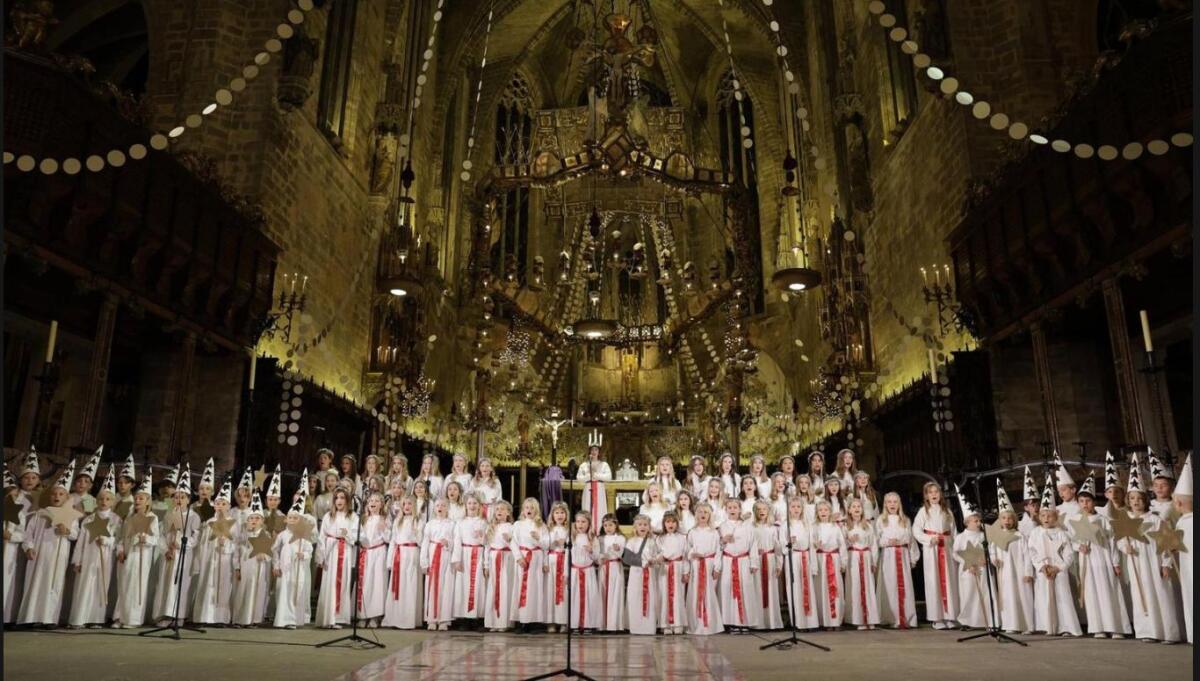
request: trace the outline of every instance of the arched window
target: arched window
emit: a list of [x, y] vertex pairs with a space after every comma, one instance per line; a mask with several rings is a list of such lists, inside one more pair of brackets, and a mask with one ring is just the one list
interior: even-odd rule
[[[890, 144], [898, 139], [915, 115], [917, 107], [917, 94], [914, 70], [911, 56], [902, 51], [899, 43], [889, 38], [886, 29], [881, 29], [886, 56], [887, 74], [884, 86], [881, 90], [881, 113], [883, 126], [884, 144]], [[886, 0], [887, 11], [896, 17], [896, 26], [907, 30], [909, 26], [907, 0]]]
[[[497, 105], [495, 135], [495, 161], [497, 165], [528, 164], [532, 145], [532, 112], [534, 108], [528, 83], [520, 74], [515, 74], [504, 90]], [[509, 191], [499, 198], [495, 214], [500, 222], [499, 239], [493, 247], [493, 263], [495, 271], [505, 278], [513, 277], [518, 281], [523, 281], [526, 265], [530, 222], [529, 193], [528, 188], [517, 188]]]

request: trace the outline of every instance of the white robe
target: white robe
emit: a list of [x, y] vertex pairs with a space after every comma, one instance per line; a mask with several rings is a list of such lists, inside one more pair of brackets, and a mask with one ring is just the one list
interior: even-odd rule
[[569, 588], [571, 605], [569, 626], [577, 630], [598, 629], [602, 626], [604, 614], [604, 606], [597, 577], [595, 563], [598, 556], [592, 549], [598, 542], [584, 534], [575, 534], [569, 557], [570, 565]]
[[423, 524], [419, 519], [407, 518], [392, 525], [387, 558], [389, 574], [382, 625], [402, 629], [412, 629], [422, 625], [424, 608], [424, 580], [421, 571], [421, 550], [420, 545], [424, 529]]
[[1192, 513], [1188, 512], [1180, 517], [1176, 524], [1176, 529], [1183, 532], [1182, 542], [1186, 550], [1176, 554], [1179, 566], [1179, 578], [1181, 586], [1183, 611], [1187, 643], [1192, 643], [1192, 600], [1193, 596], [1192, 583], [1192, 551], [1194, 550], [1192, 520]]
[[514, 589], [514, 602], [513, 620], [523, 624], [544, 622], [545, 613], [546, 575], [542, 571], [549, 539], [548, 528], [542, 523], [522, 518], [513, 524], [510, 546], [515, 561], [523, 559], [527, 562], [524, 568], [516, 564], [516, 583]]
[[694, 514], [689, 510], [681, 510], [677, 508], [675, 511], [678, 522], [678, 533], [685, 535], [696, 525], [696, 519]]
[[956, 620], [959, 607], [957, 564], [950, 555], [956, 530], [952, 516], [948, 512], [930, 513], [923, 506], [915, 516], [913, 522], [913, 535], [922, 549], [926, 619], [932, 622], [947, 622]]
[[1122, 554], [1122, 575], [1131, 585], [1133, 626], [1136, 637], [1165, 641], [1178, 641], [1182, 639], [1179, 614], [1173, 585], [1162, 576], [1162, 567], [1173, 567], [1174, 559], [1169, 555], [1159, 555], [1157, 543], [1150, 535], [1161, 527], [1162, 519], [1150, 513], [1140, 516], [1145, 523], [1143, 527], [1146, 543], [1123, 538], [1117, 542], [1117, 548]]
[[876, 530], [880, 549], [877, 591], [880, 614], [880, 623], [898, 628], [914, 628], [918, 626], [915, 603], [915, 586], [912, 576], [912, 570], [921, 556], [912, 534], [911, 525], [902, 525], [900, 515], [883, 515], [876, 521]]
[[361, 620], [380, 618], [384, 615], [388, 568], [387, 558], [389, 549], [390, 529], [386, 515], [370, 516], [363, 522], [359, 538], [358, 567], [360, 571], [356, 596], [359, 600], [357, 616]]
[[639, 514], [645, 515], [649, 518], [652, 533], [660, 535], [663, 531], [662, 522], [665, 514], [669, 509], [667, 505], [662, 503], [656, 504], [642, 504], [639, 509]]
[[1037, 519], [1032, 517], [1027, 513], [1022, 513], [1018, 523], [1018, 531], [1025, 537], [1029, 537], [1032, 531], [1040, 525]]
[[487, 573], [484, 612], [484, 625], [490, 629], [508, 629], [514, 620], [517, 599], [514, 587], [516, 583], [516, 567], [510, 543], [513, 532], [513, 524], [505, 522], [497, 524], [491, 528], [485, 555], [485, 561]]
[[816, 561], [816, 604], [820, 626], [836, 628], [841, 626], [844, 616], [844, 597], [845, 591], [843, 571], [847, 563], [847, 549], [845, 536], [840, 526], [831, 522], [818, 522], [812, 532], [812, 540]]
[[[275, 538], [272, 550], [274, 569], [279, 570], [280, 575], [275, 581], [274, 616], [272, 622], [275, 627], [303, 626], [309, 623], [311, 616], [311, 597], [312, 587], [310, 567], [314, 550], [314, 542], [302, 539], [293, 540], [292, 530], [284, 528]], [[316, 537], [315, 520], [310, 518], [314, 525], [313, 536]]]
[[595, 558], [599, 562], [598, 571], [598, 579], [601, 601], [603, 605], [601, 611], [601, 621], [597, 628], [607, 631], [623, 631], [628, 629], [627, 617], [625, 609], [625, 578], [621, 556], [627, 543], [625, 537], [619, 532], [614, 535], [602, 535], [593, 541]]
[[484, 573], [487, 524], [483, 518], [466, 518], [456, 523], [451, 560], [456, 574], [453, 616], [456, 618], [479, 619], [483, 617], [485, 598], [486, 594]]
[[232, 617], [231, 604], [234, 581], [233, 575], [234, 555], [237, 549], [239, 537], [236, 530], [231, 531], [231, 539], [214, 537], [212, 527], [216, 516], [205, 523], [201, 530], [195, 564], [196, 578], [192, 620], [199, 623], [231, 623]]
[[790, 526], [791, 548], [791, 578], [787, 579], [786, 591], [789, 607], [790, 622], [798, 629], [814, 629], [820, 626], [819, 605], [814, 577], [818, 574], [818, 567], [811, 540], [812, 526], [803, 520], [792, 520], [789, 524], [786, 520], [780, 530], [780, 542], [786, 552], [787, 536]]
[[1017, 536], [1003, 551], [995, 544], [989, 544], [992, 559], [995, 565], [995, 570], [998, 617], [998, 624], [1003, 631], [1021, 633], [1032, 632], [1034, 628], [1034, 607], [1033, 584], [1025, 579], [1035, 577], [1027, 546], [1027, 539], [1023, 536]]
[[688, 634], [703, 635], [720, 633], [724, 631], [722, 619], [720, 601], [717, 594], [718, 571], [721, 563], [721, 537], [717, 530], [707, 527], [695, 527], [688, 534], [688, 549], [689, 565], [687, 571], [689, 575], [688, 592]]
[[633, 552], [640, 552], [639, 566], [630, 566], [627, 583], [627, 591], [624, 597], [629, 633], [639, 635], [655, 635], [657, 626], [659, 605], [658, 582], [654, 566], [658, 556], [658, 544], [654, 539], [652, 534], [645, 537], [631, 537], [624, 545]]
[[497, 479], [493, 479], [490, 485], [480, 480], [473, 479], [468, 487], [468, 492], [474, 495], [479, 502], [484, 506], [483, 515], [486, 520], [490, 520], [492, 516], [492, 509], [503, 497], [503, 491], [501, 483]]
[[22, 495], [18, 494], [15, 501], [20, 509], [15, 521], [7, 520], [3, 521], [4, 531], [9, 532], [9, 538], [4, 541], [3, 552], [3, 623], [12, 623], [16, 619], [23, 589], [23, 578], [25, 557], [21, 546], [25, 538], [25, 527], [31, 507], [28, 499]]
[[[684, 488], [682, 483], [672, 475], [665, 476], [657, 475], [647, 481], [648, 484], [657, 482], [661, 490], [661, 499], [668, 507], [673, 507], [679, 494]], [[642, 491], [641, 498], [644, 505], [648, 500], [648, 489]]]
[[118, 595], [113, 615], [113, 621], [131, 627], [140, 627], [146, 619], [150, 603], [150, 579], [157, 546], [161, 541], [159, 520], [156, 515], [150, 514], [149, 533], [130, 536], [128, 523], [123, 529], [122, 537], [117, 549], [119, 557], [124, 556], [117, 564]]
[[[684, 628], [687, 624], [687, 609], [688, 605], [687, 588], [684, 579], [689, 567], [687, 536], [679, 531], [675, 533], [659, 535], [656, 539], [655, 554], [660, 561], [656, 570], [657, 592], [659, 596], [659, 611], [657, 619], [663, 629]], [[631, 633], [637, 633], [632, 631], [633, 619], [631, 614]], [[648, 546], [646, 553], [652, 551]], [[631, 575], [630, 584], [634, 583]]]
[[759, 627], [761, 620], [761, 608], [756, 597], [757, 575], [759, 556], [756, 533], [748, 522], [729, 520], [719, 528], [723, 544], [719, 584], [720, 605], [724, 626], [747, 627]]
[[92, 514], [80, 520], [80, 534], [73, 551], [71, 566], [79, 566], [80, 571], [75, 577], [70, 613], [68, 617], [68, 624], [75, 626], [107, 623], [115, 606], [115, 600], [112, 596], [112, 587], [118, 540], [120, 536], [121, 520], [114, 510], [98, 511], [94, 514], [106, 520], [108, 536], [93, 537], [86, 526], [93, 519]]
[[[1078, 636], [1082, 633], [1071, 590], [1069, 571], [1075, 555], [1066, 531], [1059, 528], [1047, 528], [1039, 527], [1031, 532], [1028, 542], [1030, 557], [1035, 573], [1034, 601], [1035, 605], [1035, 630], [1052, 635], [1067, 633]], [[1046, 566], [1053, 566], [1060, 570], [1053, 580], [1049, 579], [1042, 570]]]
[[1073, 539], [1073, 548], [1078, 554], [1076, 559], [1079, 565], [1081, 595], [1086, 616], [1086, 628], [1088, 633], [1128, 634], [1132, 633], [1130, 621], [1119, 580], [1114, 570], [1120, 563], [1120, 555], [1116, 550], [1109, 521], [1097, 513], [1090, 516], [1081, 515], [1080, 519], [1098, 526], [1096, 542], [1081, 542], [1075, 535], [1073, 527], [1068, 523], [1068, 535]]
[[876, 582], [877, 558], [877, 540], [874, 529], [868, 522], [867, 526], [848, 527], [846, 532], [848, 561], [845, 580], [847, 584], [845, 622], [857, 626], [879, 625], [880, 619]]
[[[165, 514], [162, 527], [170, 528], [172, 518], [180, 518], [181, 528], [163, 530], [163, 540], [159, 545], [162, 550], [156, 574], [153, 613], [155, 619], [188, 619], [191, 607], [193, 568], [197, 561], [197, 540], [199, 535], [200, 519], [194, 510], [170, 508]], [[182, 546], [186, 540], [186, 556]], [[168, 560], [167, 551], [174, 553]]]
[[714, 528], [718, 528], [728, 520], [724, 507], [724, 503], [719, 500], [708, 499], [704, 502], [710, 506], [710, 527]]
[[251, 532], [247, 529], [240, 538], [233, 557], [233, 564], [239, 572], [234, 589], [231, 608], [232, 623], [245, 626], [262, 624], [267, 614], [272, 572], [272, 555], [251, 557], [252, 548], [249, 542], [250, 538], [270, 533], [261, 526], [258, 530]]
[[56, 532], [44, 510], [40, 510], [28, 521], [23, 549], [35, 551], [35, 556], [26, 562], [26, 580], [18, 623], [58, 625], [66, 587], [66, 574], [71, 558], [71, 542], [79, 537], [79, 523], [78, 518], [70, 524], [67, 536], [59, 536]]
[[783, 629], [783, 623], [780, 594], [783, 549], [780, 540], [781, 536], [778, 528], [771, 523], [753, 525], [757, 547], [759, 552], [758, 567], [752, 598], [756, 604], [756, 610], [760, 613], [757, 628], [773, 630]]
[[585, 487], [583, 493], [582, 509], [590, 513], [592, 522], [592, 534], [599, 534], [601, 530], [602, 518], [608, 512], [606, 487], [604, 483], [612, 480], [611, 468], [607, 462], [601, 460], [594, 463], [586, 461], [577, 469], [576, 480], [588, 483]]
[[445, 481], [443, 477], [439, 475], [434, 475], [426, 477], [419, 477], [414, 479], [414, 483], [417, 481], [424, 481], [427, 487], [427, 491], [430, 499], [436, 499], [443, 496]]
[[740, 493], [740, 485], [742, 476], [735, 472], [727, 474], [722, 474], [716, 477], [721, 481], [724, 493], [727, 498], [736, 498]]
[[545, 559], [548, 570], [545, 581], [546, 594], [544, 594], [546, 611], [544, 621], [551, 625], [566, 625], [568, 602], [566, 598], [566, 581], [569, 571], [566, 546], [569, 529], [564, 526], [547, 526], [548, 538], [548, 548]]
[[437, 624], [448, 623], [453, 619], [454, 609], [455, 575], [452, 564], [452, 550], [454, 538], [454, 521], [447, 518], [434, 518], [425, 524], [421, 545], [421, 568], [425, 576], [425, 599], [424, 619], [427, 624]]
[[707, 493], [708, 483], [713, 476], [705, 475], [699, 478], [689, 471], [686, 480], [688, 489], [694, 497], [698, 499], [704, 497]]
[[985, 573], [986, 566], [978, 566], [973, 573], [959, 553], [971, 546], [981, 546], [984, 539], [984, 531], [967, 529], [956, 535], [953, 547], [953, 555], [958, 568], [958, 581], [959, 607], [957, 620], [963, 627], [984, 628], [993, 625], [992, 610], [996, 595], [994, 591], [989, 594], [988, 577]]
[[330, 511], [323, 519], [317, 546], [317, 559], [323, 569], [315, 618], [317, 627], [328, 627], [349, 623], [352, 609], [351, 572], [356, 560], [356, 550], [354, 543], [357, 532], [358, 518], [354, 514], [345, 515]]

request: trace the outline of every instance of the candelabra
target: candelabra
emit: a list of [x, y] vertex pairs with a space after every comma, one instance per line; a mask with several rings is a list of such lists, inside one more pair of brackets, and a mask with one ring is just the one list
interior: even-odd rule
[[280, 291], [277, 309], [270, 311], [264, 318], [258, 331], [258, 338], [265, 337], [269, 339], [280, 337], [285, 343], [289, 343], [295, 314], [303, 312], [306, 306], [307, 296], [306, 292], [308, 277], [293, 273], [283, 275], [283, 288], [288, 292]]
[[[934, 265], [928, 270], [924, 267], [920, 268], [923, 283], [922, 290], [925, 304], [932, 308], [934, 319], [936, 320], [939, 336], [944, 338], [949, 332], [961, 333], [966, 330], [961, 313], [961, 306], [955, 298], [955, 292], [951, 280], [949, 263], [940, 266]], [[930, 274], [932, 271], [932, 283]]]

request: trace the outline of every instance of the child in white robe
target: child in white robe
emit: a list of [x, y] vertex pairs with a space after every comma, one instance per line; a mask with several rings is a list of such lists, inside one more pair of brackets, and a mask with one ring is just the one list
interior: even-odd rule
[[443, 490], [443, 497], [448, 501], [448, 518], [455, 523], [466, 517], [465, 498], [465, 489], [459, 482], [448, 480], [445, 484]]
[[[817, 573], [817, 563], [811, 546], [812, 525], [806, 517], [806, 500], [801, 496], [793, 496], [788, 503], [788, 517], [779, 529], [783, 550], [791, 554], [791, 575], [786, 588], [790, 621], [795, 628], [804, 630], [817, 629], [820, 625], [814, 577]], [[785, 554], [784, 561], [789, 560]]]
[[940, 486], [934, 482], [927, 482], [923, 488], [923, 504], [913, 519], [913, 536], [921, 546], [923, 568], [926, 617], [935, 629], [954, 628], [959, 608], [957, 564], [950, 556], [949, 548], [953, 545], [956, 527]]
[[478, 461], [475, 474], [468, 486], [468, 493], [473, 494], [480, 502], [482, 506], [482, 516], [485, 521], [491, 521], [491, 510], [494, 505], [502, 501], [503, 493], [502, 485], [495, 475], [493, 463], [489, 459], [483, 458]]
[[550, 632], [564, 631], [568, 622], [566, 590], [566, 581], [569, 571], [566, 546], [570, 531], [570, 516], [567, 504], [561, 501], [555, 501], [551, 506], [547, 521], [548, 550], [546, 554], [546, 591], [545, 598], [546, 608], [545, 621]]
[[1189, 454], [1180, 473], [1173, 497], [1177, 516], [1176, 529], [1182, 532], [1182, 549], [1175, 554], [1179, 565], [1179, 579], [1181, 587], [1186, 639], [1189, 644], [1193, 642], [1192, 633], [1192, 612], [1193, 608], [1192, 573], [1193, 529], [1192, 525], [1193, 499], [1191, 455]]
[[121, 539], [117, 547], [117, 569], [118, 595], [113, 616], [113, 628], [129, 628], [140, 627], [145, 620], [150, 602], [149, 594], [150, 580], [156, 547], [160, 540], [160, 525], [158, 516], [151, 511], [152, 491], [151, 471], [147, 469], [145, 476], [133, 497], [133, 504], [122, 528]]
[[663, 490], [657, 482], [650, 482], [643, 494], [644, 501], [639, 510], [639, 514], [645, 515], [650, 519], [652, 531], [657, 534], [662, 532], [662, 517], [670, 508], [670, 504], [663, 498]]
[[655, 567], [658, 562], [658, 546], [650, 530], [650, 521], [646, 516], [638, 515], [633, 521], [633, 535], [625, 544], [625, 548], [638, 555], [637, 564], [629, 567], [627, 592], [624, 597], [628, 620], [628, 630], [632, 635], [655, 635], [657, 627], [659, 606], [658, 581], [655, 574]]
[[95, 511], [81, 520], [79, 539], [75, 546], [71, 561], [75, 576], [73, 594], [68, 622], [69, 628], [89, 627], [98, 628], [108, 622], [116, 601], [110, 597], [121, 519], [113, 509], [115, 502], [115, 479], [111, 470], [95, 500]]
[[[752, 476], [748, 475], [742, 478], [741, 487], [738, 499], [740, 502], [740, 515], [738, 519], [752, 525], [753, 517], [753, 508], [756, 503], [764, 498], [759, 492], [760, 486]], [[728, 514], [730, 507], [728, 504], [726, 508]]]
[[601, 448], [599, 444], [591, 444], [588, 449], [588, 456], [586, 461], [578, 467], [576, 480], [587, 484], [584, 490], [582, 507], [593, 519], [594, 526], [591, 531], [597, 535], [600, 530], [600, 520], [607, 511], [607, 499], [605, 483], [612, 480], [612, 473], [609, 464], [601, 459]]
[[752, 525], [758, 550], [758, 567], [753, 599], [756, 603], [759, 614], [759, 620], [756, 628], [773, 630], [782, 629], [783, 625], [780, 597], [780, 579], [782, 572], [782, 549], [779, 530], [774, 521], [772, 506], [767, 500], [760, 500], [753, 509], [754, 515]]
[[785, 474], [776, 471], [771, 477], [772, 483], [770, 492], [765, 499], [769, 504], [769, 517], [776, 528], [782, 526], [787, 512], [787, 501], [791, 493], [789, 489], [791, 482]]
[[676, 507], [670, 512], [675, 516], [678, 528], [677, 531], [685, 535], [691, 528], [695, 527], [695, 518], [694, 509], [697, 503], [696, 497], [692, 493], [687, 490], [681, 490], [676, 500]]
[[521, 518], [513, 524], [511, 546], [513, 556], [516, 563], [515, 606], [513, 618], [526, 632], [531, 625], [543, 622], [545, 618], [546, 572], [545, 553], [549, 540], [549, 533], [542, 519], [539, 502], [533, 498], [526, 498], [522, 504]]
[[69, 506], [69, 492], [74, 470], [73, 460], [48, 491], [47, 507], [39, 509], [28, 522], [23, 545], [27, 560], [24, 591], [18, 620], [18, 624], [34, 624], [52, 627], [59, 623], [66, 584], [66, 575], [71, 557], [71, 542], [79, 537], [81, 514]]
[[882, 512], [876, 522], [876, 534], [880, 552], [877, 588], [881, 624], [901, 629], [917, 628], [917, 621], [912, 570], [921, 555], [913, 538], [911, 522], [904, 513], [899, 495], [893, 491], [884, 495]]
[[598, 581], [602, 606], [600, 611], [601, 619], [597, 628], [606, 631], [624, 631], [628, 629], [625, 607], [625, 577], [621, 558], [626, 545], [626, 538], [621, 534], [616, 515], [609, 513], [601, 522], [602, 534], [594, 539], [595, 549], [594, 553], [599, 565]]
[[[465, 496], [469, 490], [473, 477], [468, 470], [468, 463], [466, 457], [461, 454], [454, 454], [452, 458], [451, 472], [445, 477], [445, 484], [448, 485], [453, 482], [458, 483], [465, 502]], [[460, 518], [454, 518], [452, 513], [451, 518], [457, 521]]]
[[866, 516], [863, 499], [851, 498], [847, 505], [846, 537], [848, 561], [845, 580], [847, 584], [845, 621], [861, 630], [874, 629], [880, 622], [879, 608], [877, 596], [876, 576], [878, 567], [877, 558], [878, 547], [874, 527]]
[[339, 630], [342, 625], [349, 624], [351, 615], [351, 570], [356, 560], [356, 548], [354, 544], [358, 528], [358, 517], [352, 511], [350, 493], [340, 486], [334, 493], [330, 509], [321, 522], [316, 558], [322, 569], [321, 581], [314, 623], [319, 627]]
[[[987, 574], [989, 557], [983, 552], [982, 545], [985, 538], [981, 515], [977, 507], [965, 498], [961, 491], [956, 491], [964, 520], [964, 530], [955, 537], [953, 545], [953, 555], [958, 568], [958, 585], [959, 605], [957, 621], [964, 628], [986, 628], [993, 624], [993, 607], [996, 597], [995, 592], [989, 588], [992, 584]], [[971, 550], [978, 553], [978, 562], [968, 562], [968, 554]]]
[[699, 455], [694, 455], [690, 458], [688, 470], [685, 480], [684, 489], [688, 490], [694, 497], [702, 497], [707, 493], [708, 482], [711, 478], [706, 471], [705, 458]]
[[[827, 630], [834, 631], [841, 627], [844, 615], [845, 589], [843, 575], [847, 561], [847, 547], [844, 533], [841, 527], [835, 522], [830, 501], [821, 498], [816, 507], [817, 521], [812, 532], [812, 545], [816, 555], [816, 604], [820, 624]], [[837, 478], [827, 478], [827, 483]]]
[[[669, 512], [663, 516], [663, 533], [657, 536], [655, 552], [657, 566], [656, 570], [657, 592], [659, 596], [660, 609], [657, 618], [664, 634], [674, 635], [683, 633], [687, 624], [687, 586], [685, 578], [689, 564], [687, 535], [681, 531], [679, 522], [674, 513]], [[635, 535], [637, 530], [635, 519]], [[631, 634], [633, 625], [631, 618]]]
[[[719, 458], [717, 466], [718, 473], [713, 477], [720, 482], [722, 494], [726, 498], [735, 498], [740, 494], [742, 476], [737, 471], [737, 462], [731, 453], [726, 452]], [[724, 511], [723, 505], [720, 510]]]
[[24, 555], [21, 546], [25, 538], [25, 526], [31, 507], [29, 500], [21, 494], [18, 484], [5, 467], [3, 472], [4, 478], [4, 494], [13, 500], [16, 510], [14, 517], [4, 517], [3, 524], [3, 623], [8, 624], [14, 622], [18, 613], [23, 584], [22, 573]]
[[[685, 487], [675, 476], [672, 459], [668, 456], [661, 456], [657, 459], [655, 476], [650, 480], [650, 484], [658, 484], [661, 500], [669, 507], [673, 507], [678, 495]], [[642, 502], [645, 503], [648, 499], [649, 486], [642, 494]]]
[[178, 476], [174, 499], [174, 507], [165, 512], [162, 523], [166, 526], [162, 531], [162, 554], [155, 581], [153, 613], [157, 626], [167, 626], [175, 619], [182, 621], [188, 619], [191, 609], [193, 566], [197, 561], [197, 543], [201, 523], [199, 516], [191, 505], [190, 484], [190, 474], [185, 466]]
[[726, 518], [724, 507], [727, 497], [724, 492], [723, 484], [719, 478], [715, 477], [710, 479], [709, 487], [705, 496], [697, 501], [702, 502], [708, 505], [710, 510], [711, 527], [715, 529], [725, 522]]
[[514, 591], [515, 579], [515, 564], [510, 544], [513, 538], [512, 509], [506, 501], [499, 500], [491, 507], [491, 516], [486, 538], [487, 546], [485, 557], [486, 596], [484, 608], [484, 626], [491, 632], [503, 632], [512, 626], [516, 600]]
[[1041, 496], [1029, 466], [1027, 464], [1024, 468], [1022, 505], [1022, 513], [1019, 521], [1018, 528], [1023, 537], [1028, 538], [1033, 529], [1039, 526], [1038, 517], [1038, 510]]
[[[1078, 553], [1080, 588], [1086, 616], [1086, 629], [1096, 638], [1122, 638], [1131, 634], [1131, 626], [1120, 585], [1120, 555], [1116, 550], [1109, 521], [1095, 511], [1094, 479], [1089, 475], [1077, 495], [1081, 516], [1067, 522], [1068, 535], [1072, 538], [1074, 550]], [[1080, 536], [1079, 531], [1088, 529], [1087, 524], [1094, 527], [1095, 538]]]
[[231, 624], [231, 599], [233, 587], [234, 556], [238, 546], [238, 533], [235, 520], [231, 514], [230, 503], [232, 491], [231, 484], [226, 480], [213, 503], [214, 514], [202, 527], [198, 543], [195, 591], [192, 619], [197, 623], [217, 625]]
[[301, 494], [296, 498], [286, 517], [284, 529], [275, 537], [272, 549], [273, 574], [275, 581], [274, 614], [272, 620], [273, 626], [290, 629], [306, 625], [310, 619], [312, 585], [310, 568], [318, 533], [316, 519], [305, 514], [307, 491], [303, 489]]
[[1032, 531], [1028, 540], [1031, 561], [1035, 571], [1034, 628], [1049, 635], [1078, 636], [1082, 634], [1071, 589], [1068, 569], [1074, 561], [1074, 553], [1067, 532], [1060, 528], [1058, 512], [1053, 503], [1052, 490], [1047, 486], [1039, 514], [1040, 526]]
[[989, 543], [991, 558], [995, 567], [998, 618], [1000, 627], [1009, 634], [1032, 634], [1034, 625], [1034, 602], [1033, 593], [1034, 573], [1027, 546], [1027, 539], [1019, 532], [1017, 515], [1000, 482], [997, 478], [999, 503], [998, 523], [1000, 528], [1014, 533], [1005, 547], [994, 542]]
[[400, 510], [392, 524], [387, 559], [389, 569], [383, 626], [401, 629], [414, 629], [422, 623], [424, 607], [424, 594], [420, 544], [424, 530], [422, 518], [417, 513], [416, 499], [409, 494], [400, 499]]
[[429, 630], [448, 630], [453, 617], [454, 608], [455, 574], [452, 564], [452, 546], [454, 538], [454, 522], [449, 517], [449, 503], [444, 497], [436, 499], [433, 503], [434, 516], [424, 527], [421, 545], [421, 568], [425, 578], [425, 605], [424, 618]]
[[570, 564], [569, 587], [571, 606], [571, 621], [569, 625], [580, 633], [589, 630], [599, 629], [603, 622], [604, 606], [596, 573], [596, 565], [599, 553], [598, 540], [591, 532], [593, 521], [585, 510], [576, 513], [572, 529], [574, 535], [569, 557]]
[[[759, 551], [753, 526], [748, 522], [740, 519], [741, 505], [737, 500], [731, 499], [726, 502], [727, 521], [719, 528], [723, 547], [720, 565], [719, 591], [721, 611], [725, 628], [737, 633], [749, 628], [758, 627], [761, 620], [761, 608], [754, 599], [759, 558]], [[753, 481], [747, 477], [744, 481]]]
[[360, 521], [358, 561], [357, 613], [360, 623], [369, 628], [377, 628], [384, 614], [386, 597], [388, 566], [387, 556], [389, 547], [390, 529], [382, 494], [372, 493], [368, 498], [365, 511]]
[[1146, 493], [1141, 490], [1140, 476], [1135, 457], [1131, 466], [1127, 495], [1131, 518], [1142, 521], [1141, 534], [1146, 540], [1123, 538], [1118, 541], [1118, 549], [1123, 555], [1122, 572], [1131, 584], [1133, 625], [1135, 636], [1144, 641], [1174, 643], [1182, 639], [1178, 607], [1172, 581], [1175, 577], [1173, 557], [1168, 553], [1159, 553], [1157, 541], [1153, 535], [1161, 529], [1165, 521], [1149, 511], [1149, 500]]
[[488, 526], [486, 520], [482, 516], [482, 505], [474, 495], [468, 495], [465, 505], [466, 516], [456, 523], [451, 561], [455, 572], [454, 618], [476, 621], [483, 619], [485, 597], [484, 558], [486, 537]]
[[232, 602], [232, 622], [236, 627], [261, 625], [266, 617], [271, 583], [274, 542], [264, 524], [265, 513], [258, 492], [251, 489], [251, 500], [242, 519], [242, 528], [234, 555], [234, 576], [236, 584]]
[[717, 582], [720, 574], [721, 556], [721, 537], [717, 529], [711, 526], [712, 510], [708, 503], [701, 503], [696, 510], [697, 525], [688, 534], [688, 567], [683, 577], [688, 586], [688, 633], [694, 635], [706, 635], [724, 632], [719, 599], [717, 595]]
[[[767, 498], [770, 494], [772, 485], [770, 476], [767, 475], [765, 458], [761, 455], [756, 454], [751, 457], [746, 477], [754, 479], [757, 489], [758, 498]], [[752, 521], [752, 518], [748, 517], [744, 520]]]

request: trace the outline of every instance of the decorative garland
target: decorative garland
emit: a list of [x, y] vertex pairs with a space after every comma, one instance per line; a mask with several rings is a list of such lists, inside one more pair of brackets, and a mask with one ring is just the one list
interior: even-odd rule
[[[477, 121], [480, 107], [485, 68], [487, 64], [487, 58], [494, 12], [494, 0], [488, 11], [479, 75], [476, 86], [476, 92], [472, 109], [470, 129], [467, 142], [467, 150], [462, 165], [461, 181], [468, 182], [471, 178], [472, 160], [476, 139]], [[444, 159], [442, 163], [447, 163], [450, 159]]]

